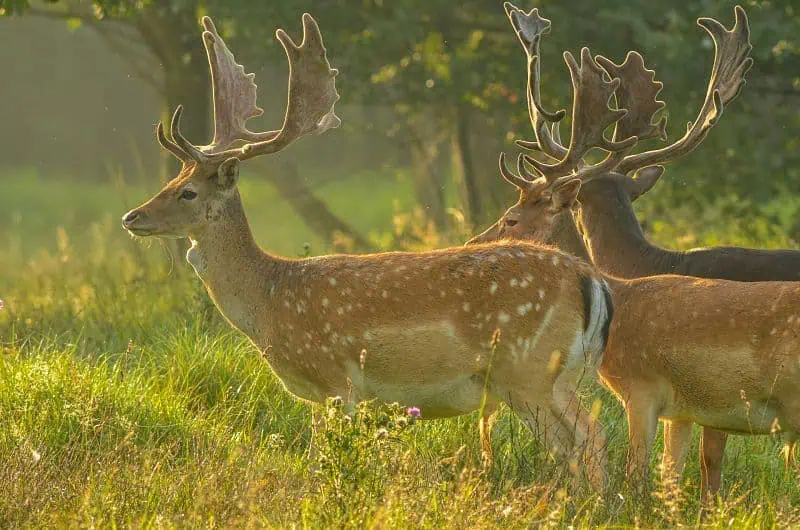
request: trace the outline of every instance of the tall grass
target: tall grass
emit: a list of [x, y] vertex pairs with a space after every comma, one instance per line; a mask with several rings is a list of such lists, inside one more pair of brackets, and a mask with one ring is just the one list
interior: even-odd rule
[[[622, 474], [627, 430], [620, 406], [600, 388], [591, 393], [603, 401], [602, 420], [609, 435], [611, 489], [605, 497], [571, 484], [559, 462], [553, 462], [514, 416], [504, 411], [494, 432], [495, 464], [491, 470], [481, 469], [476, 414], [450, 420], [413, 422], [399, 408], [360, 408], [353, 417], [345, 417], [333, 402], [320, 434], [318, 456], [309, 460], [310, 418], [308, 406], [291, 398], [248, 342], [225, 324], [193, 275], [175, 273], [186, 265], [160, 244], [135, 242], [117, 227], [120, 214], [152, 190], [106, 184], [84, 186], [26, 175], [5, 182], [0, 204], [0, 314], [0, 527], [237, 527], [524, 528], [543, 526], [656, 527], [705, 524], [716, 527], [783, 527], [800, 525], [798, 473], [783, 468], [778, 440], [734, 437], [726, 455], [723, 498], [701, 518], [698, 502], [698, 458], [691, 454], [684, 482], [657, 482], [645, 495], [630, 490]], [[391, 219], [392, 198], [406, 192], [394, 179], [370, 176], [321, 189], [335, 209], [359, 211], [348, 220], [378, 243], [391, 240], [395, 225], [416, 234], [415, 245], [443, 244], [463, 236], [434, 234], [411, 215]], [[295, 256], [312, 237], [266, 185], [248, 183], [242, 193], [258, 239], [271, 249]], [[695, 239], [735, 237], [727, 231], [749, 223], [720, 216], [707, 224]], [[352, 189], [368, 177], [373, 201], [354, 201]], [[785, 233], [773, 228], [771, 238], [754, 243], [775, 247], [789, 241]], [[670, 244], [667, 229], [656, 228], [664, 244]], [[320, 242], [312, 242], [312, 253], [325, 251]], [[756, 238], [744, 230], [735, 238]], [[679, 219], [688, 226], [694, 218]]]

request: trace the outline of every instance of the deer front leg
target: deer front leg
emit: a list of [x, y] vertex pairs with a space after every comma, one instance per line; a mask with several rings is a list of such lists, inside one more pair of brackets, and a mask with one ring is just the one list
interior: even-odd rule
[[702, 432], [700, 448], [701, 472], [701, 499], [705, 502], [709, 500], [719, 492], [721, 485], [722, 464], [727, 437], [727, 433], [706, 427], [703, 427]]
[[487, 469], [492, 467], [493, 461], [493, 450], [491, 440], [492, 430], [496, 420], [499, 407], [496, 403], [489, 403], [487, 402], [483, 408], [479, 422], [479, 432], [482, 450], [481, 454], [482, 458], [482, 463]]
[[636, 488], [642, 493], [647, 486], [649, 474], [649, 461], [658, 425], [658, 416], [655, 404], [645, 398], [638, 399], [634, 396], [626, 402], [626, 411], [629, 431], [628, 436], [629, 442], [626, 472], [628, 477], [635, 481]]
[[662, 481], [664, 481], [673, 475], [676, 481], [680, 482], [684, 468], [689, 443], [689, 439], [693, 424], [690, 422], [674, 420], [676, 421], [664, 421], [664, 452], [662, 458]]

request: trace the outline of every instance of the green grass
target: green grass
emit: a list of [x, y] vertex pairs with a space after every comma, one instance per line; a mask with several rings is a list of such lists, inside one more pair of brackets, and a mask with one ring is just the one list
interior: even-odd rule
[[[247, 341], [225, 325], [198, 282], [179, 258], [171, 258], [165, 246], [134, 241], [117, 226], [120, 214], [156, 190], [110, 183], [84, 185], [27, 175], [6, 178], [0, 200], [0, 295], [7, 307], [0, 312], [0, 527], [300, 527], [475, 528], [559, 526], [660, 527], [699, 523], [697, 451], [691, 453], [686, 478], [680, 486], [656, 483], [650, 495], [635, 496], [622, 476], [626, 429], [621, 407], [600, 388], [592, 391], [604, 401], [602, 419], [609, 435], [611, 490], [604, 498], [568, 487], [561, 467], [544, 459], [538, 445], [513, 416], [504, 411], [495, 430], [496, 465], [488, 472], [480, 471], [476, 416], [406, 425], [390, 413], [363, 411], [352, 421], [335, 412], [329, 419], [314, 470], [306, 456], [310, 432], [308, 407], [290, 397]], [[724, 498], [705, 521], [712, 527], [783, 527], [800, 525], [798, 474], [783, 468], [776, 439], [733, 437], [726, 455]], [[393, 227], [394, 198], [409, 195], [405, 183], [383, 175], [364, 175], [326, 186], [319, 191], [335, 212], [378, 242]], [[325, 250], [268, 185], [249, 179], [242, 191], [258, 241], [272, 250], [296, 256], [308, 240], [316, 254]], [[708, 215], [695, 244], [710, 240], [777, 246], [789, 239], [772, 227], [767, 240], [748, 230], [763, 220]], [[668, 226], [687, 226], [697, 219], [676, 209]], [[656, 231], [664, 244], [680, 245], [665, 227]], [[412, 206], [407, 197], [398, 202], [401, 211]]]

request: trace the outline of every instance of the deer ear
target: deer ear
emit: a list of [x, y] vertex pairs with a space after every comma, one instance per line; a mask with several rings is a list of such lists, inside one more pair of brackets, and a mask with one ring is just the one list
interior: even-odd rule
[[639, 170], [632, 179], [627, 179], [629, 183], [628, 190], [631, 201], [635, 201], [639, 197], [649, 191], [658, 181], [666, 169], [662, 166], [651, 166]]
[[572, 208], [577, 198], [581, 185], [580, 179], [575, 178], [558, 185], [553, 189], [551, 201], [552, 203], [551, 209], [557, 213], [563, 210], [568, 210]]
[[239, 159], [235, 157], [230, 157], [220, 164], [214, 176], [219, 187], [223, 189], [229, 189], [235, 186], [238, 180], [239, 172]]

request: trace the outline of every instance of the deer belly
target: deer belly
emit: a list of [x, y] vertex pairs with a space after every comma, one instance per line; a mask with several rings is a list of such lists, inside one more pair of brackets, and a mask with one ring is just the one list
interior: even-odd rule
[[401, 403], [420, 408], [424, 417], [444, 417], [466, 413], [479, 408], [484, 386], [483, 367], [476, 354], [458, 335], [454, 326], [446, 320], [418, 326], [386, 327], [364, 332], [364, 353], [358, 366], [348, 366], [348, 375], [362, 398]]
[[694, 422], [701, 425], [736, 434], [767, 434], [774, 431], [776, 427], [776, 420], [779, 412], [772, 402], [755, 400], [750, 402], [731, 403], [727, 406], [707, 407], [688, 406], [679, 402], [674, 403], [663, 412], [662, 419], [677, 419]]
[[423, 381], [411, 384], [396, 384], [365, 378], [362, 384], [362, 391], [366, 399], [377, 399], [384, 402], [397, 402], [407, 406], [413, 406], [419, 408], [423, 418], [429, 419], [434, 418], [450, 417], [471, 412], [479, 408], [483, 393], [483, 381], [481, 377], [464, 375], [455, 378], [427, 383]]

